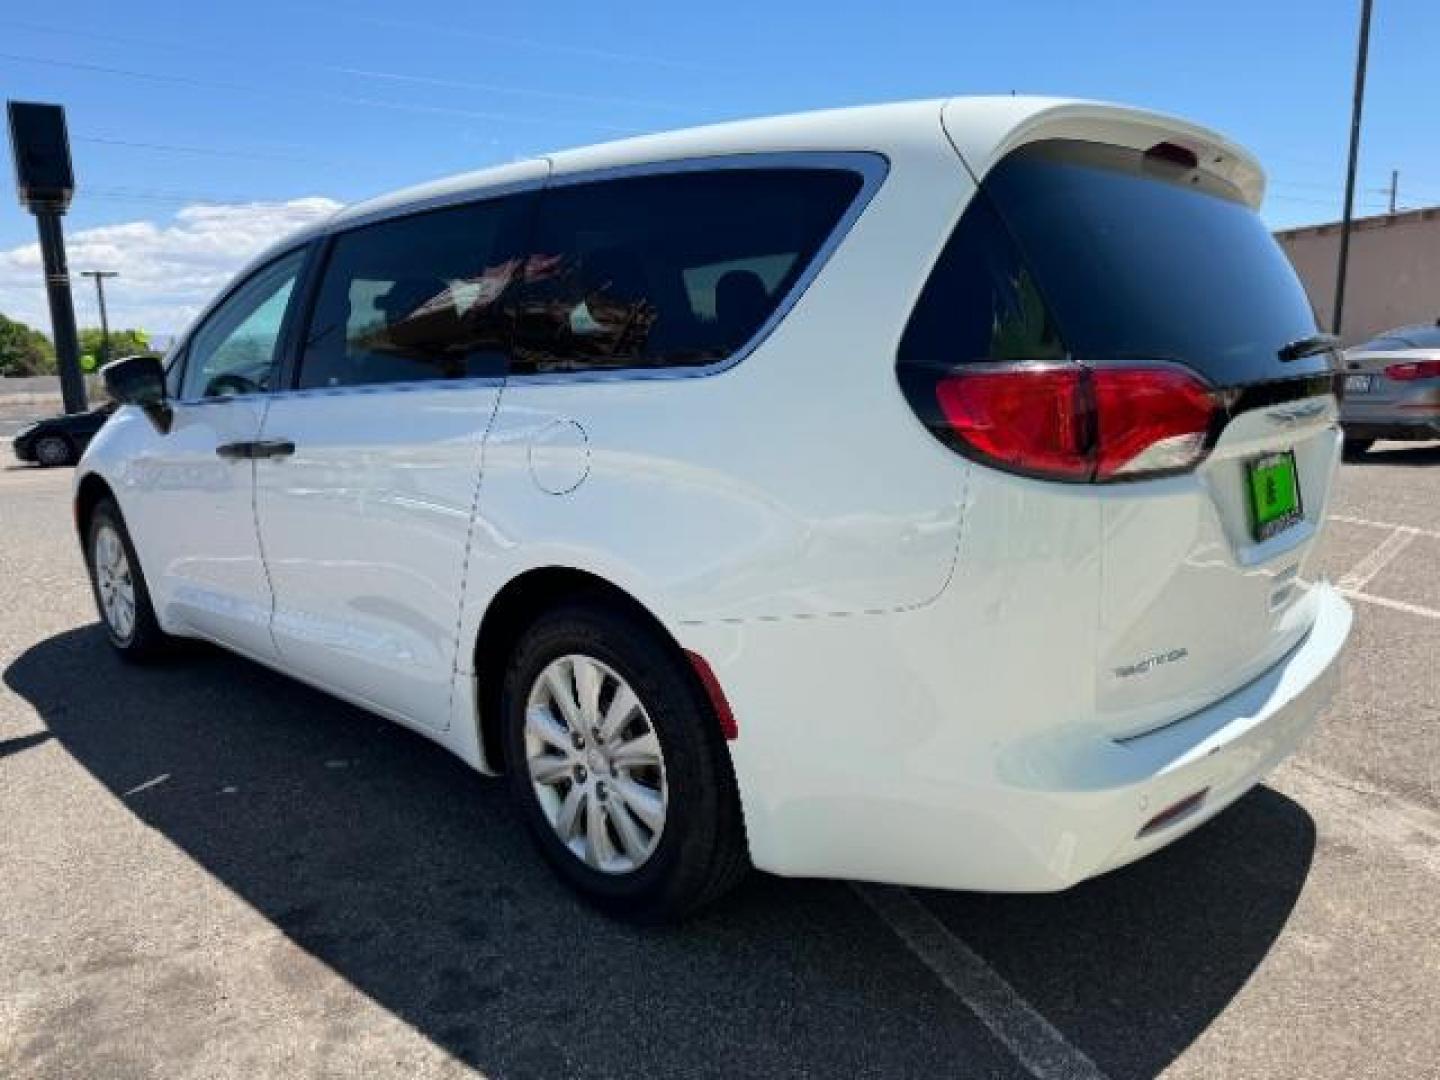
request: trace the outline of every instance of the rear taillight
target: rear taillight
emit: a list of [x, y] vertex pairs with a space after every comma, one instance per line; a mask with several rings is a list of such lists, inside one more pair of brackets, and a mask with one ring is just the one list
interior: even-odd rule
[[1203, 458], [1218, 404], [1208, 387], [1192, 374], [1170, 368], [1116, 368], [1095, 370], [1090, 374], [1097, 421], [1096, 458], [1096, 480], [1181, 470], [1193, 467]]
[[1094, 469], [1088, 448], [1091, 442], [1081, 367], [1069, 364], [1054, 367], [1028, 366], [971, 372], [943, 377], [934, 388], [942, 414], [954, 436], [970, 451], [996, 464], [1027, 473], [1076, 480], [1090, 479]]
[[1036, 477], [1085, 482], [1121, 480], [1189, 470], [1199, 463], [1207, 451], [1220, 404], [1214, 392], [1195, 375], [1176, 367], [1131, 365], [1093, 368], [1076, 363], [985, 365], [944, 375], [934, 384], [934, 394], [945, 429], [937, 433], [970, 456], [1008, 470]]
[[1384, 369], [1384, 373], [1387, 378], [1398, 381], [1412, 381], [1431, 378], [1440, 377], [1440, 361], [1425, 361], [1403, 362], [1389, 365]]

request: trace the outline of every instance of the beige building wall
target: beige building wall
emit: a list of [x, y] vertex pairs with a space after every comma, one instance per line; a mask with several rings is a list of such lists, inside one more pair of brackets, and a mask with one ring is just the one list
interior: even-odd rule
[[[1346, 345], [1366, 340], [1378, 332], [1407, 324], [1432, 323], [1440, 318], [1440, 207], [1355, 220], [1352, 229], [1341, 337]], [[1275, 234], [1307, 289], [1324, 329], [1331, 329], [1341, 226], [1337, 223], [1281, 231]]]

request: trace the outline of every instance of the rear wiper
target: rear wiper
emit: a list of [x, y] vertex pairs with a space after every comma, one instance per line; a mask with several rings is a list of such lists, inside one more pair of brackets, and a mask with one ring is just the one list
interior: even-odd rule
[[1280, 361], [1287, 362], [1332, 349], [1339, 345], [1340, 339], [1332, 334], [1322, 333], [1292, 341], [1280, 347], [1278, 355]]

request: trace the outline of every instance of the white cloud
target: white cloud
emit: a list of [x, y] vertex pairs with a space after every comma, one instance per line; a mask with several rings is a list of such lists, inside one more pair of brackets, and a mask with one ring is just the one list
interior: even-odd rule
[[[269, 244], [298, 229], [333, 214], [342, 204], [325, 197], [306, 197], [285, 202], [187, 206], [166, 222], [142, 220], [75, 231], [65, 237], [78, 321], [82, 325], [98, 325], [93, 286], [78, 271], [90, 269], [118, 270], [120, 277], [106, 283], [107, 308], [111, 327], [140, 327], [155, 333], [178, 333], [244, 263]], [[0, 251], [0, 312], [50, 333], [38, 243]]]

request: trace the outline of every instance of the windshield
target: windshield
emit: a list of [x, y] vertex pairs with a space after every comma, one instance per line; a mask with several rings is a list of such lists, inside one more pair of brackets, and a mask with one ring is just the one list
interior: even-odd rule
[[1223, 387], [1325, 371], [1332, 361], [1328, 352], [1282, 364], [1280, 347], [1318, 333], [1312, 307], [1289, 262], [1264, 225], [1233, 188], [1208, 173], [1126, 148], [1068, 140], [1051, 140], [1024, 146], [997, 165], [981, 185], [1018, 244], [1067, 349], [1077, 358], [1098, 362], [1126, 358], [1170, 359], [1184, 363]]

